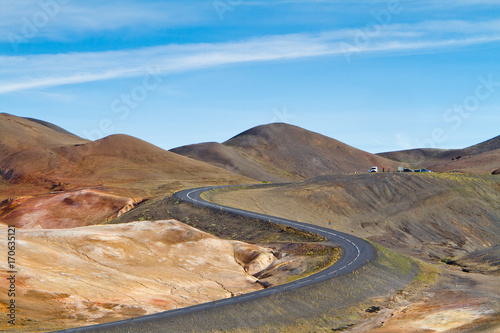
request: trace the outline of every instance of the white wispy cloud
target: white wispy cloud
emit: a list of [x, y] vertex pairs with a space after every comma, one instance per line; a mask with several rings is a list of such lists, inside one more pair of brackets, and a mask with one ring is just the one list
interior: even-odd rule
[[3, 0], [0, 15], [0, 41], [10, 41], [24, 37], [34, 35], [39, 38], [43, 38], [51, 40], [63, 40], [79, 34], [92, 33], [106, 31], [113, 31], [123, 28], [132, 28], [137, 31], [142, 32], [152, 28], [185, 26], [205, 21], [209, 10], [213, 11], [209, 2], [157, 1], [149, 1], [143, 2], [135, 0], [126, 0], [118, 2], [105, 2], [93, 0], [84, 1], [52, 0]]
[[470, 45], [500, 41], [500, 20], [481, 22], [469, 22], [468, 21], [439, 21], [379, 26], [377, 30], [348, 29], [312, 34], [294, 34], [256, 38], [235, 42], [156, 46], [138, 49], [100, 52], [14, 56], [0, 56], [0, 93], [4, 93], [72, 84], [148, 75], [148, 67], [160, 74], [167, 74], [225, 65], [255, 62], [274, 61], [331, 55], [351, 56], [365, 53], [430, 52], [453, 49]]
[[[66, 41], [79, 36], [99, 32], [111, 32], [124, 28], [136, 33], [141, 34], [160, 28], [166, 28], [186, 26], [197, 26], [218, 20], [217, 11], [214, 7], [214, 1], [208, 0], [154, 0], [144, 1], [136, 0], [110, 1], [88, 0], [84, 1], [66, 0], [3, 0], [0, 15], [0, 42], [8, 42], [31, 35], [46, 40]], [[362, 7], [369, 11], [371, 6], [385, 7], [389, 0], [353, 0], [348, 2], [341, 0], [285, 0], [263, 1], [254, 0], [234, 1], [228, 1], [220, 0], [233, 12], [236, 8], [248, 6], [263, 7], [283, 5], [284, 11], [288, 10], [286, 6], [294, 4], [308, 6], [317, 4], [334, 5], [337, 15]], [[458, 8], [480, 6], [486, 6], [498, 8], [500, 4], [499, 0], [423, 0], [419, 1], [401, 0], [399, 5], [406, 11], [426, 11], [431, 14], [440, 9], [451, 10]]]

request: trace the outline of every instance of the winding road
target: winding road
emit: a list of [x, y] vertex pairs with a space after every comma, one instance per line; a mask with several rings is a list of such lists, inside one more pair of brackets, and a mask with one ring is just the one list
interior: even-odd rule
[[[325, 237], [328, 241], [336, 243], [342, 250], [341, 258], [333, 265], [317, 273], [289, 283], [229, 298], [179, 309], [164, 312], [131, 319], [65, 330], [59, 332], [158, 332], [155, 323], [167, 324], [170, 318], [212, 308], [220, 308], [276, 294], [285, 292], [320, 282], [353, 272], [376, 257], [376, 249], [368, 242], [355, 236], [330, 229], [310, 224], [224, 206], [209, 202], [201, 198], [201, 193], [212, 190], [231, 187], [233, 186], [217, 186], [213, 187], [205, 187], [180, 191], [174, 194], [176, 198], [193, 204], [264, 221], [269, 221], [318, 234]], [[156, 331], [152, 329], [152, 325], [156, 327]], [[271, 186], [267, 184], [262, 186]]]

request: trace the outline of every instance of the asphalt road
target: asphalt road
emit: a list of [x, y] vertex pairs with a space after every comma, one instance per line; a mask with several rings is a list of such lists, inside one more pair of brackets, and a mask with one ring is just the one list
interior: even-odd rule
[[265, 221], [269, 221], [311, 232], [318, 234], [337, 244], [342, 250], [341, 258], [333, 265], [317, 273], [296, 281], [250, 293], [234, 297], [188, 307], [131, 319], [73, 329], [69, 329], [58, 332], [148, 332], [152, 332], [151, 327], [161, 323], [161, 325], [168, 324], [169, 318], [188, 314], [212, 308], [230, 306], [234, 304], [289, 291], [350, 273], [365, 265], [376, 256], [376, 249], [368, 242], [355, 236], [319, 226], [272, 216], [219, 205], [204, 200], [199, 196], [204, 192], [214, 189], [223, 188], [229, 186], [218, 186], [216, 187], [205, 187], [180, 191], [174, 194], [176, 198], [193, 204], [240, 215]]

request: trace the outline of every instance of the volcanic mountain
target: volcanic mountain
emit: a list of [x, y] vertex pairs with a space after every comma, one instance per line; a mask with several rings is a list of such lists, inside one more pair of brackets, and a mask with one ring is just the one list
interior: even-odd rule
[[173, 149], [171, 151], [185, 156], [212, 164], [254, 179], [265, 181], [275, 181], [298, 180], [327, 174], [365, 172], [372, 166], [378, 166], [380, 170], [397, 169], [399, 163], [360, 150], [328, 137], [295, 126], [282, 123], [273, 123], [252, 128], [221, 144], [213, 142], [185, 146]]
[[400, 162], [409, 164], [415, 167], [430, 169], [434, 171], [445, 172], [455, 172], [478, 173], [482, 174], [491, 173], [496, 174], [500, 173], [500, 135], [479, 144], [462, 149], [416, 149], [382, 153], [376, 155]]
[[204, 163], [180, 156], [133, 137], [125, 135], [114, 135], [92, 142], [78, 137], [52, 124], [37, 120], [21, 118], [7, 114], [0, 114], [0, 178], [12, 184], [32, 184], [48, 186], [64, 183], [76, 186], [91, 185], [112, 185], [150, 181], [167, 184], [187, 182], [191, 185], [199, 182], [212, 183], [218, 180], [225, 182], [240, 182], [245, 181], [242, 177]]
[[199, 161], [193, 160], [167, 151], [136, 138], [125, 135], [114, 135], [92, 142], [78, 137], [52, 124], [37, 120], [22, 118], [6, 114], [0, 114], [0, 221], [21, 227], [52, 228], [70, 228], [104, 222], [129, 210], [142, 200], [164, 193], [188, 187], [195, 187], [208, 184], [233, 184], [250, 183], [255, 181]]

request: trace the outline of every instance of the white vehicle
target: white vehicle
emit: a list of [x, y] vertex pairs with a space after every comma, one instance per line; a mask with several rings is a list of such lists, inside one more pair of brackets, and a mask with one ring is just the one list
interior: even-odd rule
[[372, 167], [369, 171], [369, 173], [373, 173], [373, 172], [377, 173], [378, 171], [378, 167]]

